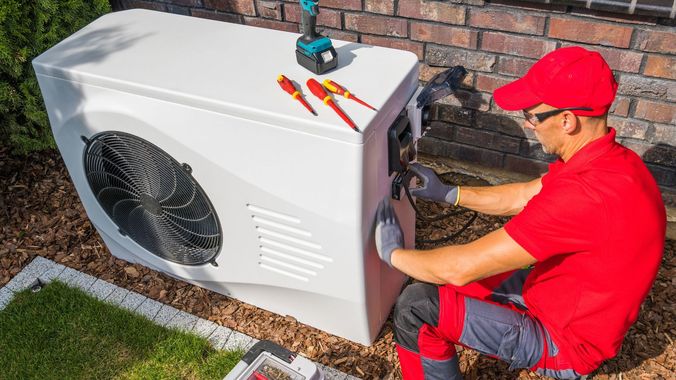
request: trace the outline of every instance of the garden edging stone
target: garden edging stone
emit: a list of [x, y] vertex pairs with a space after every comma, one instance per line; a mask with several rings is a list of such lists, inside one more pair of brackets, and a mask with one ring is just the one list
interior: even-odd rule
[[[92, 276], [62, 265], [40, 256], [36, 256], [34, 260], [27, 265], [4, 286], [0, 288], [0, 311], [4, 309], [15, 293], [31, 287], [38, 280], [45, 284], [55, 279], [80, 289], [100, 300], [119, 306], [146, 317], [160, 325], [194, 333], [207, 339], [217, 349], [241, 349], [248, 350], [259, 340], [244, 334], [233, 330], [159, 302]], [[326, 380], [356, 380], [357, 378], [330, 367], [321, 364], [315, 363], [322, 371]]]

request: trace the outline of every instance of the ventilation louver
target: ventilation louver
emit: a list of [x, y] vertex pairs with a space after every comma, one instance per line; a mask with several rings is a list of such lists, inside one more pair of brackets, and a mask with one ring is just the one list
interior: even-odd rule
[[89, 185], [100, 205], [122, 232], [154, 255], [173, 262], [188, 265], [197, 265], [213, 262], [221, 247], [222, 237], [219, 221], [211, 203], [202, 189], [192, 176], [190, 166], [179, 163], [155, 145], [141, 138], [123, 132], [103, 132], [89, 139], [83, 138], [87, 144], [84, 155], [84, 169]]

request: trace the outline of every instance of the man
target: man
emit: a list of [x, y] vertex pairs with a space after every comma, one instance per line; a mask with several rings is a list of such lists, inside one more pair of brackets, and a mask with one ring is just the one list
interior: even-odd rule
[[568, 47], [551, 52], [535, 64], [524, 77], [494, 91], [495, 102], [505, 110], [524, 110], [524, 128], [532, 130], [545, 151], [559, 156], [544, 176], [528, 182], [489, 187], [464, 187], [443, 185], [431, 169], [413, 163], [410, 172], [421, 180], [421, 186], [410, 191], [419, 198], [455, 204], [491, 215], [515, 215], [505, 226], [471, 243], [423, 251], [403, 249], [403, 239], [394, 210], [385, 200], [377, 211], [375, 236], [379, 256], [388, 264], [422, 282], [409, 285], [399, 297], [394, 314], [395, 338], [404, 379], [461, 379], [454, 343], [459, 344], [510, 363], [510, 368], [526, 368], [551, 377], [563, 379], [578, 378], [593, 371], [605, 360], [616, 355], [629, 328], [636, 320], [640, 306], [655, 279], [663, 251], [666, 223], [665, 210], [658, 187], [648, 170], [636, 154], [615, 142], [615, 131], [607, 126], [607, 113], [618, 89], [611, 70], [599, 54], [579, 47]]

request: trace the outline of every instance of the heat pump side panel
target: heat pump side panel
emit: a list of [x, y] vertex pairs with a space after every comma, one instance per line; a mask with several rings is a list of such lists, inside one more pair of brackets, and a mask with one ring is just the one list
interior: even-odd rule
[[[175, 277], [234, 297], [280, 314], [292, 315], [302, 322], [365, 344], [371, 343], [378, 331], [380, 318], [367, 309], [365, 274], [370, 275], [374, 252], [364, 248], [372, 244], [363, 239], [364, 212], [362, 199], [364, 146], [337, 141], [140, 96], [43, 76], [39, 77], [56, 140], [87, 212], [114, 255], [167, 273]], [[216, 208], [224, 234], [223, 248], [216, 260], [218, 265], [187, 266], [172, 263], [149, 254], [131, 240], [118, 234], [116, 226], [99, 206], [87, 184], [82, 167], [82, 136], [88, 137], [109, 130], [131, 133], [155, 144], [180, 162], [188, 163], [193, 169], [193, 175], [203, 188]]]

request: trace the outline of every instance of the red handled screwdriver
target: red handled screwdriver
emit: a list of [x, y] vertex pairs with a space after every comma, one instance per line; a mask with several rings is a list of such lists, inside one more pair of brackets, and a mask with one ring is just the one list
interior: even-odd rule
[[378, 110], [355, 96], [335, 82], [326, 78], [323, 82], [324, 87], [333, 93], [344, 96], [346, 99], [350, 99], [355, 101], [375, 111]]
[[312, 78], [307, 81], [307, 85], [312, 93], [317, 97], [322, 100], [325, 104], [329, 106], [353, 129], [358, 132], [361, 132], [357, 127], [349, 118], [335, 103], [331, 97], [327, 93], [319, 82]]
[[294, 85], [293, 82], [283, 75], [279, 75], [277, 80], [281, 88], [288, 93], [292, 95], [293, 98], [299, 100], [303, 106], [316, 116], [317, 114], [312, 107], [308, 104]]

